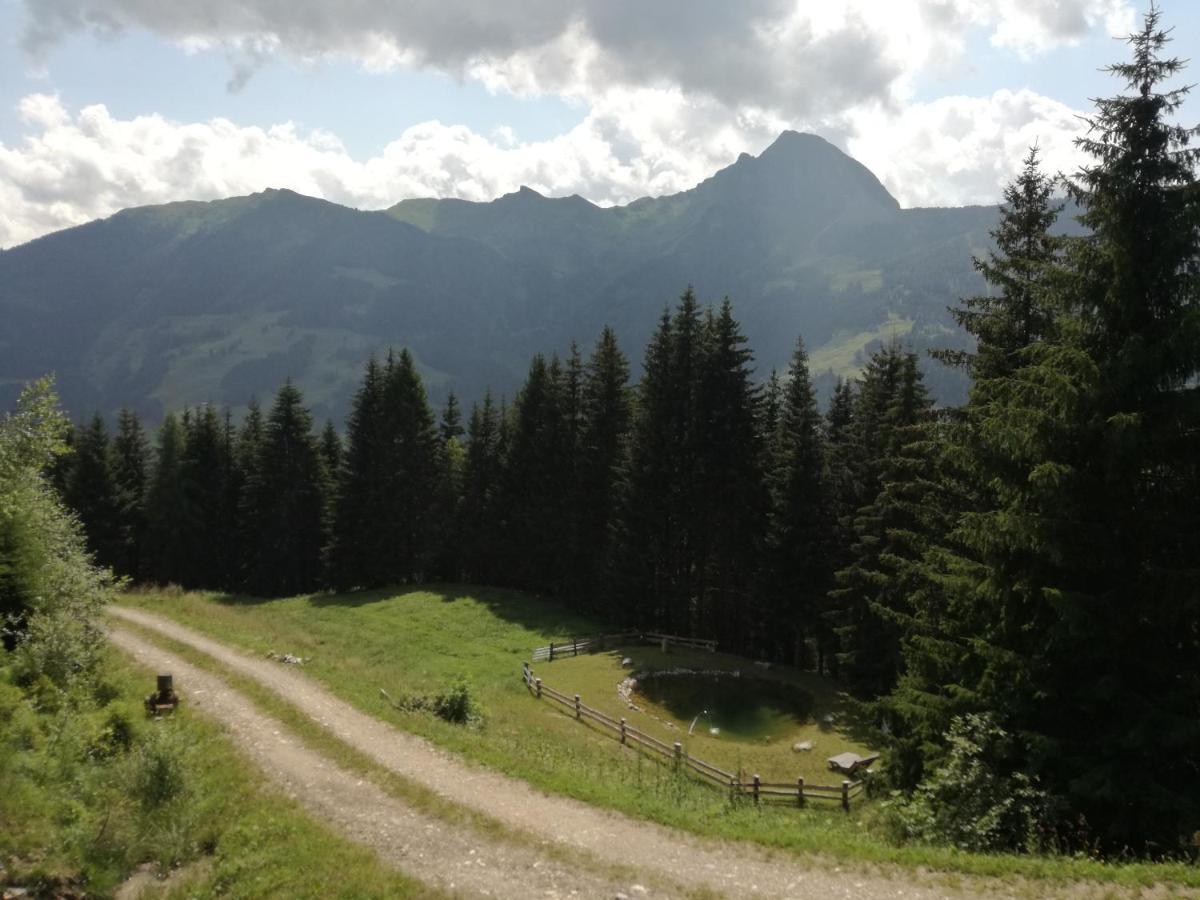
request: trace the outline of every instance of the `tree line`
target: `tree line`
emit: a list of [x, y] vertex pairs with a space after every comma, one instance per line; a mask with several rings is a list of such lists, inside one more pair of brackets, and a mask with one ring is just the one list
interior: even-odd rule
[[330, 424], [318, 435], [295, 385], [283, 386], [265, 416], [255, 405], [240, 425], [208, 406], [165, 418], [152, 453], [137, 417], [123, 411], [111, 441], [101, 417], [75, 433], [73, 454], [54, 476], [84, 522], [97, 560], [132, 578], [267, 595], [445, 580], [501, 585], [547, 594], [616, 622], [718, 638], [728, 650], [812, 667], [845, 680], [890, 746], [888, 780], [929, 811], [923, 828], [993, 790], [991, 832], [980, 838], [978, 815], [960, 841], [992, 848], [1073, 839], [1073, 846], [1172, 853], [1200, 823], [1200, 223], [1193, 131], [1170, 124], [1185, 91], [1161, 86], [1180, 70], [1153, 9], [1132, 41], [1133, 61], [1111, 67], [1128, 92], [1099, 101], [1082, 146], [1092, 161], [1064, 184], [1088, 233], [1067, 239], [1056, 232], [1055, 179], [1042, 171], [1035, 148], [1005, 195], [993, 251], [975, 263], [990, 289], [953, 311], [976, 348], [940, 357], [970, 374], [973, 387], [963, 408], [934, 409], [915, 355], [894, 343], [876, 349], [856, 379], [839, 382], [824, 413], [819, 412], [801, 341], [785, 374], [760, 383], [730, 302], [704, 308], [689, 288], [662, 316], [647, 346], [638, 385], [611, 331], [605, 330], [589, 356], [536, 357], [511, 406], [486, 395], [463, 419], [454, 396], [436, 419], [408, 351], [367, 364], [343, 437]]

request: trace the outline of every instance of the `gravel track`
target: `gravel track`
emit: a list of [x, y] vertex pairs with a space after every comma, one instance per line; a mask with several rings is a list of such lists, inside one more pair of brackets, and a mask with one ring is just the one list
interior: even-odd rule
[[[217, 712], [237, 741], [299, 800], [322, 810], [351, 837], [373, 847], [416, 878], [435, 861], [447, 867], [456, 889], [502, 897], [559, 896], [575, 891], [585, 897], [648, 896], [643, 888], [617, 884], [600, 873], [608, 865], [638, 872], [660, 897], [700, 891], [731, 897], [858, 898], [906, 898], [1036, 896], [1107, 897], [1126, 893], [1108, 886], [1076, 884], [1067, 888], [963, 878], [953, 890], [914, 870], [878, 871], [857, 864], [840, 869], [806, 864], [802, 859], [755, 845], [702, 838], [541, 791], [524, 782], [470, 764], [417, 737], [359, 711], [298, 670], [238, 651], [166, 618], [132, 608], [110, 607], [111, 614], [194, 648], [231, 670], [272, 690], [344, 742], [395, 773], [541, 843], [555, 845], [581, 860], [582, 867], [565, 873], [553, 855], [534, 860], [528, 843], [489, 843], [467, 826], [449, 824], [416, 812], [304, 747], [278, 723], [266, 718], [227, 684], [126, 630], [113, 628], [114, 642], [155, 666], [172, 669], [188, 702]], [[483, 862], [471, 868], [471, 849]], [[294, 754], [296, 765], [280, 770]], [[1156, 889], [1143, 896], [1168, 896]], [[419, 831], [435, 837], [422, 842]]]
[[520, 843], [499, 840], [416, 810], [307, 747], [279, 721], [265, 714], [221, 679], [123, 628], [112, 628], [109, 635], [111, 642], [148, 668], [171, 671], [189, 707], [193, 707], [217, 719], [236, 744], [287, 795], [296, 799], [321, 821], [353, 840], [372, 848], [383, 862], [447, 894], [501, 897], [611, 897], [630, 890], [631, 884], [585, 869], [572, 869]]

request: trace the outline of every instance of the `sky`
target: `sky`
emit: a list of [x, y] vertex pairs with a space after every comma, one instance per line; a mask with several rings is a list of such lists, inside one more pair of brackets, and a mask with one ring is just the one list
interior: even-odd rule
[[[786, 128], [818, 133], [868, 166], [905, 207], [997, 202], [1030, 144], [1038, 143], [1047, 169], [1071, 173], [1082, 163], [1072, 140], [1084, 132], [1092, 100], [1124, 89], [1103, 67], [1129, 57], [1121, 38], [1139, 26], [1149, 3], [1115, 0], [361, 0], [0, 0], [0, 247], [7, 247], [132, 206], [241, 195], [277, 186], [369, 210], [421, 195], [486, 201], [526, 185], [548, 196], [580, 195], [602, 206], [686, 190], [746, 152], [757, 155]], [[1173, 55], [1198, 58], [1177, 84], [1200, 81], [1200, 2], [1161, 0], [1162, 24], [1174, 28]], [[1200, 91], [1179, 111], [1181, 125], [1200, 123]]]

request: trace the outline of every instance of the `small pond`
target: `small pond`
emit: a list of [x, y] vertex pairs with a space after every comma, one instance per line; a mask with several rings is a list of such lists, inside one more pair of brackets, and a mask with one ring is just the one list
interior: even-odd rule
[[781, 739], [812, 718], [813, 700], [810, 694], [797, 686], [774, 680], [743, 675], [700, 673], [646, 673], [638, 677], [634, 693], [644, 704], [652, 704], [668, 714], [685, 730], [695, 721], [695, 733], [734, 741], [761, 740], [766, 738]]

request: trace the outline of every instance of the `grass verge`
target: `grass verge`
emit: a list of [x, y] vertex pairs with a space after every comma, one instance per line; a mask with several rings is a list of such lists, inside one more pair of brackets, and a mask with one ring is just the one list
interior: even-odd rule
[[183, 709], [171, 717], [147, 722], [141, 708], [141, 697], [153, 687], [153, 679], [112, 650], [105, 660], [102, 676], [88, 697], [66, 697], [43, 686], [23, 691], [12, 684], [0, 650], [0, 877], [0, 884], [25, 887], [36, 896], [109, 896], [136, 869], [172, 876], [168, 882], [148, 881], [139, 896], [237, 897], [437, 897], [426, 887], [381, 865], [374, 854], [343, 839], [307, 815], [295, 802], [264, 786], [258, 770], [237, 752], [215, 725]]

